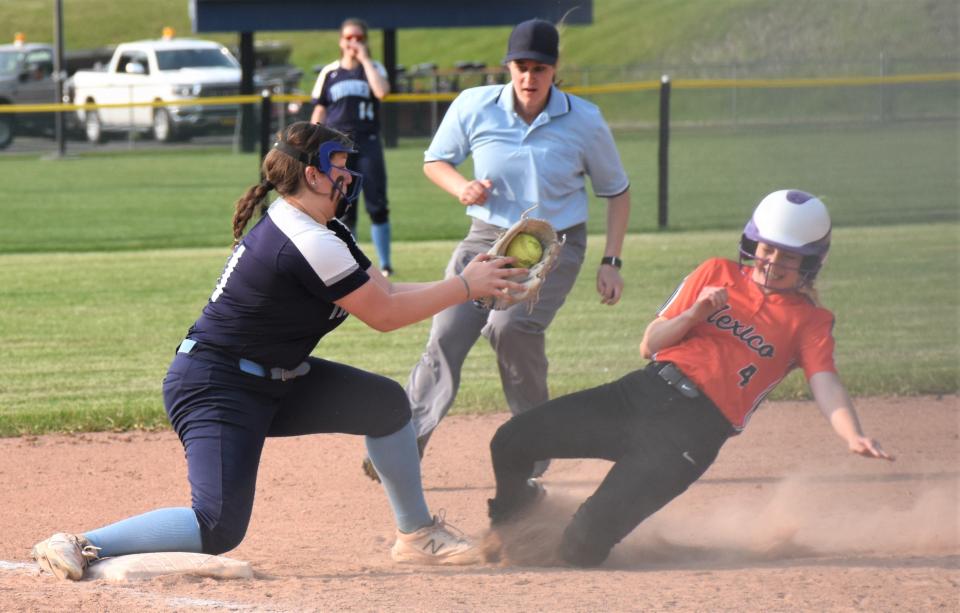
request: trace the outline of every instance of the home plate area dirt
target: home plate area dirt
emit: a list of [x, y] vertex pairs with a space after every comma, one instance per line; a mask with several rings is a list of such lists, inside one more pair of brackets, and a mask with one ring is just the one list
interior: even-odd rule
[[[636, 529], [599, 569], [583, 570], [562, 566], [555, 554], [556, 542], [571, 515], [602, 478], [610, 463], [594, 460], [557, 460], [543, 478], [548, 497], [501, 535], [505, 542], [500, 561], [450, 568], [396, 565], [388, 555], [395, 534], [384, 494], [360, 472], [363, 439], [339, 434], [268, 440], [264, 451], [253, 518], [245, 541], [227, 556], [250, 565], [253, 577], [228, 579], [180, 573], [135, 581], [59, 581], [40, 571], [28, 556], [32, 544], [56, 531], [81, 532], [152, 508], [190, 504], [182, 447], [171, 432], [106, 433], [0, 439], [0, 528], [0, 610], [8, 611], [528, 611], [957, 611], [960, 607], [960, 431], [959, 397], [861, 398], [856, 402], [865, 430], [896, 456], [896, 463], [868, 460], [850, 454], [811, 402], [775, 402], [763, 406], [744, 433], [728, 442], [714, 466], [684, 494]], [[423, 463], [423, 476], [431, 511], [445, 510], [448, 521], [480, 541], [487, 531], [486, 502], [494, 490], [487, 443], [508, 414], [449, 417], [437, 430]]]

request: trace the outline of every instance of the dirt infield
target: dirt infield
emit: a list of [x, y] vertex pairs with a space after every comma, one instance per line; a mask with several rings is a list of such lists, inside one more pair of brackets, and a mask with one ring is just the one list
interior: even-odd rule
[[[549, 492], [536, 521], [521, 527], [519, 537], [538, 541], [532, 547], [513, 546], [512, 565], [430, 568], [395, 565], [388, 556], [394, 533], [385, 495], [361, 474], [362, 439], [338, 435], [269, 440], [264, 451], [253, 518], [246, 541], [229, 556], [253, 563], [256, 580], [218, 580], [187, 577], [163, 577], [139, 583], [59, 582], [28, 564], [31, 544], [57, 530], [80, 531], [160, 506], [182, 506], [189, 500], [182, 451], [173, 433], [125, 433], [0, 439], [0, 527], [0, 610], [33, 611], [75, 610], [434, 611], [625, 611], [629, 610], [736, 611], [956, 611], [960, 606], [960, 438], [960, 400], [949, 398], [860, 399], [857, 405], [866, 429], [898, 457], [894, 464], [851, 456], [811, 403], [769, 403], [756, 415], [745, 434], [730, 441], [702, 480], [623, 541], [603, 567], [587, 571], [549, 565], [550, 544], [578, 504], [600, 480], [608, 464], [600, 461], [559, 461], [543, 480]], [[506, 414], [477, 417], [450, 417], [438, 429], [423, 465], [428, 500], [433, 510], [446, 509], [448, 520], [473, 536], [485, 532], [485, 500], [493, 494], [487, 443]]]

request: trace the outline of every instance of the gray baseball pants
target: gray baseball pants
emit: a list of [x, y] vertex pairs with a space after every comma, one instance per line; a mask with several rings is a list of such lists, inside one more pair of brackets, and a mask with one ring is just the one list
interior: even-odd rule
[[[586, 246], [586, 224], [579, 225], [560, 231], [566, 238], [555, 268], [548, 275], [532, 314], [523, 303], [501, 311], [485, 309], [468, 302], [449, 308], [434, 316], [426, 349], [419, 361], [412, 369], [406, 389], [410, 402], [418, 438], [429, 436], [452, 406], [458, 390], [463, 362], [481, 334], [489, 341], [496, 354], [504, 395], [514, 416], [549, 400], [547, 381], [548, 362], [545, 351], [545, 331], [571, 291], [584, 259]], [[477, 254], [487, 252], [504, 229], [474, 219], [468, 234], [455, 250], [446, 269], [446, 278], [459, 273]], [[548, 464], [542, 461], [533, 472], [535, 476], [541, 474]]]

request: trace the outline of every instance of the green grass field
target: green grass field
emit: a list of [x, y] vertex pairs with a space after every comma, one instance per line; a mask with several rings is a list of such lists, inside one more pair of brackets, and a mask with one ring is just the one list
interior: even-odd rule
[[[548, 337], [552, 391], [558, 394], [601, 383], [640, 365], [637, 344], [649, 317], [682, 276], [708, 255], [734, 256], [738, 232], [757, 200], [770, 190], [786, 186], [806, 188], [825, 197], [836, 222], [835, 246], [820, 285], [827, 304], [838, 314], [838, 362], [854, 394], [956, 393], [960, 377], [958, 221], [956, 121], [850, 127], [825, 132], [798, 128], [678, 131], [672, 149], [671, 230], [656, 232], [655, 139], [641, 132], [618, 133], [618, 142], [633, 182], [634, 213], [624, 254], [627, 295], [616, 309], [599, 306], [593, 287], [593, 266], [588, 266]], [[164, 424], [158, 386], [173, 350], [209, 295], [229, 250], [232, 202], [256, 176], [256, 157], [221, 151], [172, 150], [83, 156], [58, 162], [17, 155], [2, 160], [0, 211], [6, 221], [0, 229], [0, 345], [0, 435], [57, 430], [152, 427]], [[388, 152], [397, 267], [403, 280], [439, 279], [452, 247], [468, 226], [461, 207], [422, 177], [420, 162], [424, 142], [413, 141]], [[352, 320], [320, 345], [317, 354], [381, 372], [402, 382], [426, 341], [427, 322], [390, 334], [378, 334]], [[470, 356], [455, 411], [502, 410], [503, 403], [491, 351], [481, 342]], [[600, 258], [605, 206], [597, 201], [592, 208], [589, 263]], [[801, 377], [791, 376], [774, 397], [799, 397], [806, 393]], [[361, 214], [361, 239], [366, 239], [367, 219]]]
[[[204, 304], [228, 254], [226, 248], [206, 248], [77, 253], [0, 254], [0, 346], [0, 436], [51, 431], [164, 426], [159, 385], [175, 347]], [[825, 303], [837, 314], [838, 364], [853, 394], [955, 393], [959, 385], [957, 223], [837, 229], [831, 258], [819, 284]], [[599, 304], [593, 286], [594, 267], [587, 266], [548, 336], [552, 393], [559, 394], [606, 382], [642, 364], [637, 348], [644, 327], [677, 282], [703, 258], [717, 254], [735, 257], [735, 230], [629, 235], [624, 252], [626, 291], [622, 304], [612, 308]], [[320, 344], [316, 354], [379, 372], [403, 382], [427, 339], [428, 322], [387, 334], [376, 333], [353, 319]], [[481, 341], [468, 358], [455, 411], [504, 411], [492, 350]], [[453, 241], [402, 242], [396, 246], [396, 264], [404, 280], [439, 279]], [[802, 397], [806, 386], [796, 373], [781, 385], [774, 397]], [[602, 237], [592, 236], [588, 262], [598, 261]]]
[[[670, 229], [676, 231], [738, 228], [762, 195], [785, 186], [803, 188], [821, 195], [830, 207], [836, 226], [957, 221], [958, 125], [956, 121], [876, 124], [818, 129], [807, 126], [757, 129], [708, 129], [676, 131], [671, 144]], [[170, 151], [87, 155], [60, 161], [38, 161], [35, 155], [4, 157], [0, 174], [0, 205], [5, 223], [0, 226], [0, 253], [227, 246], [232, 242], [230, 222], [234, 201], [258, 178], [256, 156], [217, 151]], [[467, 225], [461, 206], [426, 180], [420, 171], [426, 141], [404, 140], [399, 148], [386, 151], [394, 237], [400, 241], [455, 239], [463, 236]], [[640, 132], [617, 133], [618, 146], [632, 183], [633, 211], [630, 226], [632, 233], [657, 230], [656, 135]], [[605, 204], [596, 200], [591, 207], [590, 232], [602, 233], [605, 227]], [[368, 223], [361, 212], [360, 238], [367, 239]]]

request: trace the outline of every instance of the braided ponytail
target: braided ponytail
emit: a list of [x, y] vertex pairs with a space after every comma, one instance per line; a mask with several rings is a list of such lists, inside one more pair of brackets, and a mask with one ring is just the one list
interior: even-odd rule
[[264, 181], [247, 189], [245, 193], [236, 203], [235, 211], [232, 222], [234, 242], [234, 246], [238, 245], [245, 229], [256, 208], [259, 204], [261, 216], [265, 214], [267, 206], [265, 202], [266, 196], [273, 187], [268, 181]]

